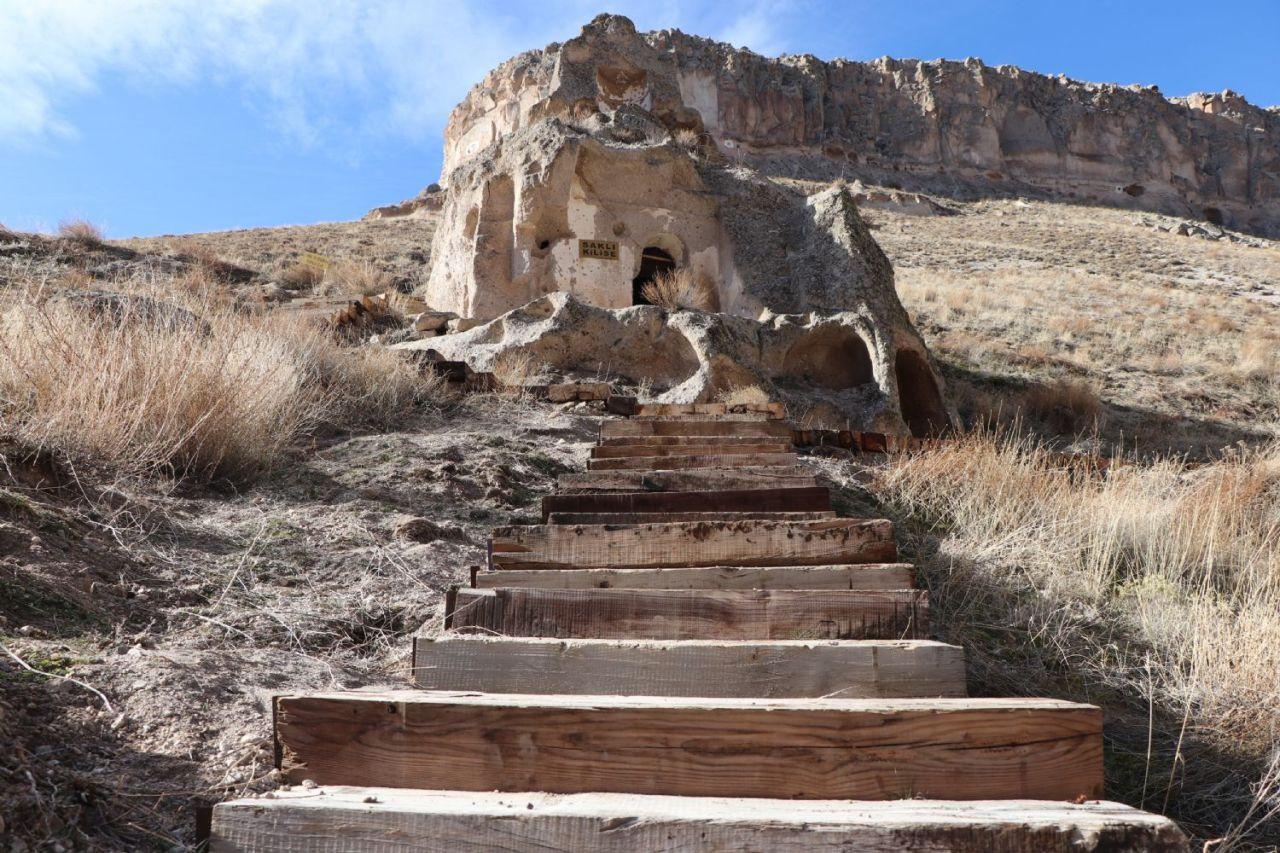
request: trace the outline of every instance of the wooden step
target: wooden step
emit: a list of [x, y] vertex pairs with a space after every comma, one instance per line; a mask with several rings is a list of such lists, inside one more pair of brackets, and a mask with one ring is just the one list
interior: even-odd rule
[[896, 561], [897, 552], [892, 523], [888, 520], [836, 519], [803, 522], [761, 521], [698, 522], [625, 525], [534, 525], [497, 528], [490, 542], [492, 568], [658, 568], [700, 566], [747, 566], [820, 565]]
[[601, 438], [596, 447], [654, 447], [678, 445], [684, 445], [692, 447], [711, 445], [733, 446], [738, 445], [781, 441], [789, 447], [793, 446], [784, 439], [768, 436], [683, 436], [679, 435], [663, 436], [647, 435], [643, 436], [628, 436]]
[[589, 589], [593, 588], [658, 589], [897, 590], [915, 587], [914, 569], [909, 563], [749, 568], [745, 567], [697, 567], [654, 569], [569, 569], [501, 570], [476, 572], [472, 585], [477, 588], [534, 587], [549, 589]]
[[792, 445], [788, 442], [756, 442], [752, 443], [718, 444], [714, 445], [602, 445], [591, 448], [590, 455], [591, 459], [612, 459], [636, 457], [699, 456], [716, 456], [765, 455], [791, 453]]
[[810, 488], [817, 486], [817, 479], [810, 470], [796, 466], [791, 468], [775, 468], [764, 471], [739, 469], [732, 467], [653, 472], [627, 471], [592, 471], [587, 473], [562, 475], [558, 477], [558, 489], [563, 494], [649, 492], [700, 492], [720, 490], [734, 490]]
[[653, 471], [724, 467], [774, 468], [796, 466], [797, 454], [787, 452], [763, 453], [717, 455], [691, 455], [647, 456], [626, 458], [588, 459], [587, 464], [588, 471], [607, 470], [630, 470]]
[[760, 404], [738, 404], [730, 405], [722, 403], [667, 404], [661, 403], [637, 403], [634, 408], [633, 417], [659, 417], [676, 418], [685, 417], [739, 415], [761, 415], [776, 419], [785, 418], [785, 407], [780, 401]]
[[630, 419], [602, 421], [600, 429], [600, 438], [630, 436], [765, 436], [779, 438], [789, 442], [794, 439], [794, 429], [788, 422], [780, 420], [752, 421], [730, 420], [659, 420]]
[[915, 590], [736, 590], [465, 588], [451, 590], [446, 599], [445, 627], [456, 631], [513, 637], [691, 640], [916, 639], [928, 636], [928, 601], [926, 592]]
[[453, 789], [483, 791], [605, 792], [699, 796], [885, 800], [918, 797], [948, 799], [1034, 798], [1056, 800], [1097, 799], [1102, 793], [1102, 712], [1094, 706], [1043, 699], [940, 698], [926, 699], [763, 699], [485, 694], [402, 690], [278, 696], [274, 702], [277, 764], [288, 782], [415, 787], [446, 783]]
[[682, 512], [810, 512], [831, 510], [830, 491], [825, 487], [810, 487], [688, 492], [647, 492], [612, 494], [561, 494], [542, 497], [542, 509], [544, 522], [551, 513], [659, 513]]
[[703, 798], [594, 793], [565, 795], [534, 793], [468, 792], [334, 786], [299, 788], [214, 805], [210, 853], [273, 853], [304, 850], [323, 839], [324, 850], [368, 853], [494, 853], [498, 851], [592, 851], [596, 853], [635, 853], [639, 851], [857, 851], [861, 853], [1027, 853], [1188, 853], [1188, 840], [1170, 819], [1104, 800], [1085, 803], [1005, 800], [965, 802], [911, 799], [889, 802]]
[[414, 639], [413, 684], [424, 689], [505, 693], [790, 698], [864, 698], [966, 696], [964, 655], [960, 647], [929, 641], [774, 641], [768, 642], [518, 639], [478, 636]]
[[836, 518], [835, 511], [813, 512], [717, 512], [627, 513], [553, 513], [546, 519], [546, 523], [562, 525], [597, 525], [604, 524], [627, 525], [647, 523], [676, 523], [730, 521], [812, 521]]

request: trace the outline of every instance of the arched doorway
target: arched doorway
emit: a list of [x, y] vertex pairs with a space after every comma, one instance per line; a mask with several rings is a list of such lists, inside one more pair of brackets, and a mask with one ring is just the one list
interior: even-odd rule
[[844, 390], [874, 382], [873, 367], [867, 346], [854, 330], [845, 326], [829, 325], [820, 328], [794, 344], [786, 354], [783, 368], [786, 375], [802, 378], [824, 388], [835, 390]]
[[648, 246], [643, 249], [639, 271], [633, 280], [633, 305], [651, 304], [649, 300], [645, 299], [642, 293], [644, 285], [652, 281], [661, 272], [674, 270], [676, 266], [676, 261], [670, 253], [655, 246]]
[[928, 365], [920, 354], [911, 350], [900, 350], [895, 357], [895, 368], [901, 413], [912, 435], [916, 437], [927, 437], [942, 434], [949, 426], [949, 420], [946, 414], [939, 390]]

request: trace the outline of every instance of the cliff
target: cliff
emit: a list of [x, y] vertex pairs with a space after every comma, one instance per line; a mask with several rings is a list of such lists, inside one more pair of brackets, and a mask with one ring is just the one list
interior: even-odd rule
[[1267, 236], [1280, 237], [1280, 110], [1255, 107], [1233, 92], [1168, 99], [1154, 88], [1085, 83], [972, 60], [960, 62], [879, 59], [872, 62], [824, 61], [808, 55], [770, 58], [674, 30], [640, 34], [626, 18], [602, 14], [569, 41], [519, 55], [491, 72], [452, 113], [446, 131], [444, 178], [495, 141], [542, 118], [557, 116], [572, 122], [629, 103], [643, 107], [674, 131], [685, 129], [711, 138], [722, 154], [770, 173], [825, 179], [841, 176], [959, 198], [1007, 195], [1051, 197], [1194, 217]]

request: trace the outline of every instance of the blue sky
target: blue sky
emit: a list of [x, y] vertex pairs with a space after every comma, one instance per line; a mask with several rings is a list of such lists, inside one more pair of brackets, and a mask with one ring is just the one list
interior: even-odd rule
[[471, 0], [214, 0], [0, 0], [0, 223], [23, 230], [52, 230], [61, 219], [85, 217], [117, 237], [354, 219], [372, 207], [405, 199], [439, 177], [442, 129], [449, 110], [487, 70], [517, 52], [572, 37], [598, 11], [625, 13], [642, 29], [673, 27], [752, 48], [763, 54], [810, 53], [823, 58], [980, 58], [1085, 80], [1158, 85], [1168, 96], [1230, 88], [1263, 105], [1280, 104], [1280, 0], [1232, 2], [1048, 2], [996, 0], [833, 2], [798, 0], [595, 2], [548, 0], [534, 4]]

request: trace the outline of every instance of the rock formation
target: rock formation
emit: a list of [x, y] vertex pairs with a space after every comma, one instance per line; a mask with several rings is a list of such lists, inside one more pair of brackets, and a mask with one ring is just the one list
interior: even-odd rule
[[639, 105], [667, 127], [705, 134], [726, 156], [764, 170], [817, 178], [862, 177], [870, 183], [969, 198], [995, 194], [1047, 195], [1189, 217], [1269, 236], [1280, 236], [1280, 110], [1255, 107], [1233, 92], [1168, 99], [1155, 88], [1084, 83], [1003, 66], [992, 68], [973, 58], [962, 62], [881, 59], [868, 63], [793, 55], [774, 59], [672, 30], [639, 35], [625, 17], [600, 16], [576, 38], [521, 55], [496, 68], [453, 110], [446, 133], [444, 179], [502, 137], [553, 116], [569, 120], [597, 110]]
[[[460, 161], [448, 177], [425, 296], [432, 309], [487, 323], [478, 329], [423, 342], [482, 371], [515, 351], [562, 371], [608, 373], [654, 383], [668, 402], [705, 401], [735, 386], [762, 384], [779, 393], [792, 384], [824, 399], [829, 419], [856, 429], [927, 434], [947, 427], [940, 379], [895, 292], [892, 267], [858, 213], [854, 193], [842, 182], [809, 197], [727, 158], [703, 135], [698, 110], [674, 103], [680, 93], [628, 59], [643, 42], [627, 19], [602, 15], [558, 54], [575, 60], [552, 71], [566, 106], [491, 129], [498, 135]], [[632, 308], [649, 302], [646, 286], [671, 273], [703, 282], [711, 313]], [[528, 108], [518, 92], [500, 90], [493, 109], [513, 116]]]

